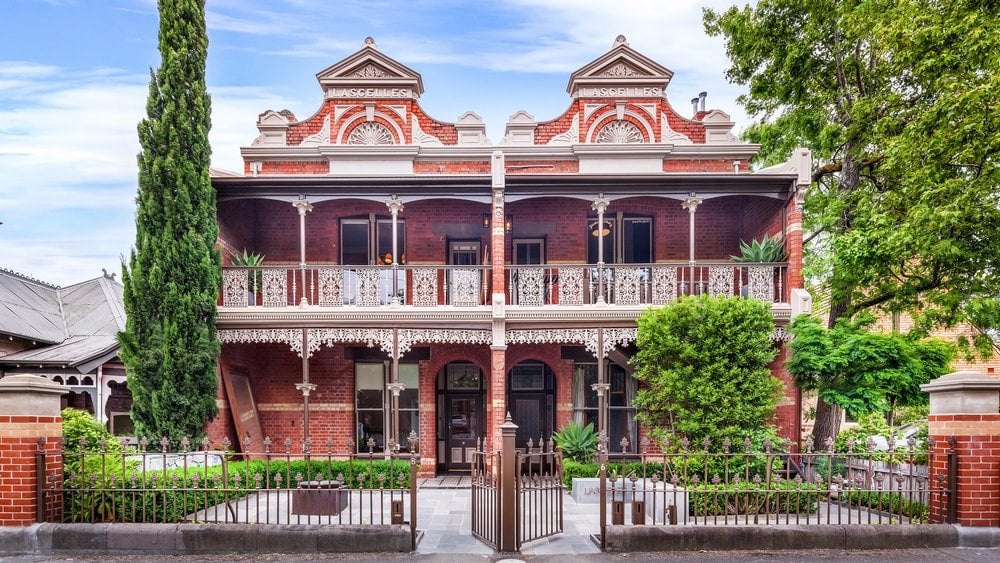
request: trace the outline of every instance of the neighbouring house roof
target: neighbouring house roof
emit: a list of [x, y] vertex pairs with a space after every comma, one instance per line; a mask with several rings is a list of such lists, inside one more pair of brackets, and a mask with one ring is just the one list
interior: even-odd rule
[[36, 342], [39, 346], [0, 357], [0, 364], [23, 363], [83, 367], [113, 358], [117, 351], [116, 334], [125, 328], [125, 316], [123, 302], [123, 286], [107, 275], [62, 288], [55, 286], [6, 270], [0, 270], [0, 334]]

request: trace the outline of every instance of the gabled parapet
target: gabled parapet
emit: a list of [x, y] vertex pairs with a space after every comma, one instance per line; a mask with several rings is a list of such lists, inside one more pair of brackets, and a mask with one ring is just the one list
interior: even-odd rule
[[797, 148], [793, 152], [789, 159], [785, 162], [761, 169], [756, 171], [755, 174], [768, 174], [787, 175], [792, 174], [797, 175], [796, 185], [799, 187], [806, 187], [811, 183], [812, 163], [810, 150], [805, 148]]

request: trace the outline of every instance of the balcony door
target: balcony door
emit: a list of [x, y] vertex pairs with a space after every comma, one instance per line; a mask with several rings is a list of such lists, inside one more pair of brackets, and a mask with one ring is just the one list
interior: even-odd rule
[[[343, 292], [346, 305], [384, 305], [393, 301], [393, 291], [402, 299], [405, 286], [405, 271], [401, 270], [397, 271], [397, 279], [394, 287], [391, 268], [385, 268], [392, 263], [392, 219], [377, 218], [373, 215], [366, 218], [353, 218], [340, 220], [340, 262], [346, 266], [383, 266], [379, 271], [369, 268], [348, 268], [344, 270]], [[398, 219], [396, 243], [397, 253], [396, 262], [405, 265], [405, 222]]]
[[[471, 306], [482, 304], [486, 292], [485, 281], [482, 269], [478, 267], [481, 263], [481, 242], [477, 240], [453, 240], [448, 242], [448, 260], [450, 266], [448, 274], [448, 298], [450, 305]], [[471, 266], [464, 269], [460, 266]]]

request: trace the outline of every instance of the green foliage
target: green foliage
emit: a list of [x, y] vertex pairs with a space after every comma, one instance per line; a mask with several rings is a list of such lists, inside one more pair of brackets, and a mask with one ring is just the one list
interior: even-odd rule
[[591, 422], [585, 425], [575, 422], [571, 422], [553, 434], [553, 438], [558, 447], [562, 450], [564, 460], [566, 459], [584, 463], [592, 460], [596, 452], [598, 435]]
[[749, 244], [743, 241], [740, 244], [741, 256], [731, 256], [732, 260], [739, 262], [759, 263], [782, 262], [787, 259], [787, 253], [785, 252], [783, 239], [780, 234], [772, 237], [766, 234], [762, 239], [755, 239]]
[[774, 432], [770, 424], [782, 390], [781, 383], [770, 373], [769, 364], [777, 354], [770, 336], [774, 327], [769, 305], [756, 300], [727, 297], [698, 296], [682, 298], [659, 309], [648, 309], [638, 320], [637, 352], [632, 361], [636, 367], [635, 376], [646, 384], [636, 395], [637, 420], [653, 427], [655, 437], [669, 437], [675, 444], [685, 437], [697, 446], [706, 438], [718, 445], [727, 437], [738, 445], [745, 437], [760, 441]]
[[[581, 462], [570, 459], [563, 459], [562, 475], [564, 485], [570, 492], [572, 489], [572, 478], [595, 478], [599, 476], [600, 464], [589, 462]], [[611, 466], [616, 464], [609, 464]]]
[[87, 457], [86, 466], [99, 470], [68, 477], [64, 485], [67, 489], [65, 519], [75, 522], [124, 522], [167, 523], [184, 522], [191, 514], [208, 509], [210, 516], [223, 517], [226, 508], [215, 506], [237, 500], [258, 489], [295, 489], [303, 481], [338, 479], [345, 488], [357, 489], [400, 488], [409, 486], [410, 463], [403, 461], [352, 462], [344, 460], [253, 461], [228, 463], [225, 470], [220, 466], [141, 471], [137, 461], [127, 461], [120, 455], [93, 455]]
[[850, 506], [867, 507], [871, 509], [891, 513], [889, 514], [910, 518], [910, 524], [929, 523], [929, 507], [915, 499], [908, 498], [898, 493], [867, 491], [848, 491], [841, 494], [842, 499]]
[[[1000, 246], [989, 242], [1000, 239], [1000, 160], [994, 158], [1000, 148], [1000, 115], [993, 106], [1000, 95], [1000, 5], [971, 0], [931, 3], [915, 0], [859, 2], [763, 0], [750, 7], [733, 7], [721, 12], [705, 10], [705, 31], [724, 39], [730, 62], [727, 78], [750, 89], [739, 101], [760, 121], [746, 130], [745, 138], [763, 145], [755, 164], [775, 164], [800, 145], [811, 149], [816, 165], [805, 203], [804, 230], [815, 235], [805, 254], [809, 274], [831, 291], [831, 327], [839, 317], [875, 307], [912, 313], [920, 331], [968, 320], [982, 328], [1000, 327]], [[973, 344], [986, 352], [988, 336], [981, 333]]]
[[245, 247], [241, 253], [232, 252], [230, 256], [233, 265], [239, 267], [251, 268], [248, 278], [249, 291], [257, 292], [262, 286], [262, 272], [260, 268], [264, 261], [266, 255], [258, 253], [250, 253]]
[[863, 322], [850, 322], [843, 320], [832, 329], [827, 330], [814, 317], [798, 316], [790, 325], [789, 330], [795, 337], [792, 343], [792, 357], [788, 364], [789, 371], [803, 389], [816, 390], [824, 401], [840, 406], [857, 419], [868, 413], [886, 413], [897, 407], [924, 404], [928, 398], [919, 386], [947, 373], [954, 353], [953, 346], [936, 339], [917, 339], [909, 335], [869, 332]]
[[745, 482], [722, 484], [701, 484], [690, 487], [689, 508], [695, 517], [733, 515], [776, 514], [814, 514], [819, 508], [819, 488], [814, 484], [783, 480], [778, 482], [764, 483]]
[[139, 123], [138, 185], [135, 244], [126, 266], [123, 262], [124, 304], [127, 315], [126, 330], [119, 334], [120, 356], [125, 364], [133, 401], [132, 416], [137, 434], [156, 442], [165, 435], [176, 448], [183, 435], [196, 440], [202, 435], [205, 422], [217, 416], [217, 382], [215, 370], [220, 345], [215, 336], [216, 302], [221, 281], [221, 258], [215, 246], [218, 233], [214, 191], [209, 178], [210, 150], [210, 102], [205, 83], [207, 40], [203, 0], [159, 0], [159, 48], [162, 64], [151, 77], [147, 102], [147, 117]]

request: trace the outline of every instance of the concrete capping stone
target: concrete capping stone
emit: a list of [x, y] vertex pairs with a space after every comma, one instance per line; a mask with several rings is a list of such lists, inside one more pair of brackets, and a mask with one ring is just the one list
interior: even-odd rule
[[863, 549], [941, 548], [959, 546], [959, 532], [951, 525], [815, 525], [767, 526], [756, 525], [734, 526], [607, 526], [607, 552], [668, 551], [718, 550]]
[[39, 524], [22, 527], [12, 527], [0, 526], [0, 555], [13, 555], [32, 554], [37, 553], [37, 529]]
[[979, 548], [993, 548], [1000, 547], [1000, 528], [994, 527], [967, 527], [956, 524], [954, 526], [958, 535], [959, 541], [958, 547]]
[[262, 524], [147, 524], [114, 523], [92, 524], [61, 524], [47, 523], [23, 527], [0, 527], [0, 554], [8, 555], [23, 554], [51, 555], [100, 553], [134, 555], [168, 555], [250, 553], [318, 553], [410, 552], [410, 530], [408, 525], [284, 525]]

